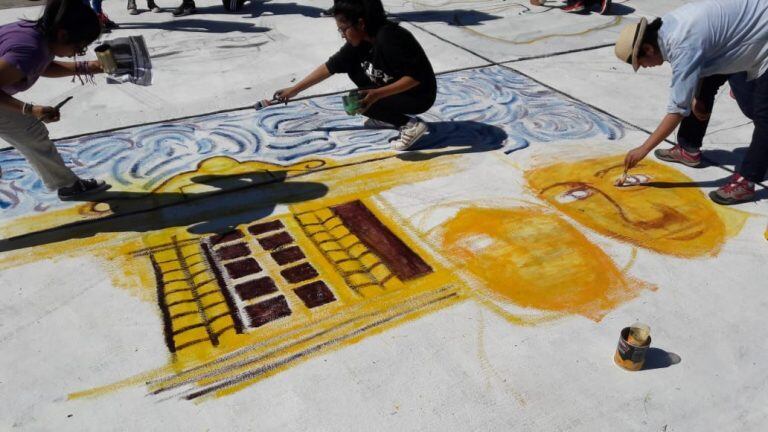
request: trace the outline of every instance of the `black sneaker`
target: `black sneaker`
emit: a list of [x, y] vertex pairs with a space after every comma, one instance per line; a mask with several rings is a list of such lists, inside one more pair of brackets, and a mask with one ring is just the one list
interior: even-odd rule
[[320, 13], [321, 17], [333, 17], [334, 15], [334, 11], [333, 7], [323, 10]]
[[175, 17], [185, 16], [193, 14], [196, 12], [196, 8], [194, 4], [194, 3], [190, 4], [183, 4], [180, 6], [173, 10], [172, 15]]
[[109, 189], [111, 186], [103, 181], [92, 179], [78, 179], [72, 186], [64, 187], [58, 189], [58, 196], [61, 201], [75, 200], [85, 195], [93, 194], [99, 192]]

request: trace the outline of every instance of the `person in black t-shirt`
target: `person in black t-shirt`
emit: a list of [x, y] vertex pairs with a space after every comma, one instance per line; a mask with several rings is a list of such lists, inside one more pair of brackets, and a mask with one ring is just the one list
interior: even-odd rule
[[363, 109], [359, 112], [369, 118], [364, 124], [369, 127], [394, 127], [400, 130], [400, 137], [391, 144], [394, 149], [403, 150], [410, 148], [427, 130], [427, 125], [410, 115], [424, 113], [433, 105], [436, 97], [436, 78], [431, 65], [424, 51], [412, 34], [395, 23], [387, 20], [381, 0], [335, 0], [332, 8], [338, 29], [346, 43], [339, 51], [294, 86], [276, 91], [274, 98], [282, 102], [289, 100], [302, 91], [326, 79], [336, 73], [346, 73], [360, 90]]

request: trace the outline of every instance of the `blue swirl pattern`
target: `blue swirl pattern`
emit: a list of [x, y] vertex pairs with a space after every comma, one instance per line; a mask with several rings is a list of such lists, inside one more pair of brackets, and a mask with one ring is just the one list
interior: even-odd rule
[[[247, 110], [204, 116], [160, 124], [133, 127], [118, 131], [60, 141], [56, 144], [65, 161], [81, 176], [111, 179], [114, 187], [149, 190], [178, 173], [189, 170], [205, 159], [220, 155], [231, 156], [242, 162], [256, 160], [282, 164], [298, 162], [306, 158], [343, 158], [361, 154], [389, 150], [388, 141], [397, 135], [395, 131], [363, 129], [361, 116], [347, 116], [342, 108], [340, 96], [335, 95], [270, 107], [259, 111]], [[483, 124], [496, 127], [449, 128], [452, 143], [464, 138], [473, 145], [497, 144], [501, 129], [507, 136], [502, 138], [501, 150], [508, 154], [536, 143], [593, 138], [620, 139], [625, 132], [621, 124], [581, 103], [571, 100], [506, 68], [495, 66], [445, 74], [438, 77], [438, 95], [434, 107], [420, 117], [429, 122], [460, 122], [464, 125]], [[71, 206], [58, 200], [55, 193], [47, 191], [38, 177], [20, 154], [14, 150], [0, 153], [3, 174], [0, 180], [0, 221], [7, 221], [27, 214]], [[439, 135], [424, 141], [429, 147], [440, 142]]]

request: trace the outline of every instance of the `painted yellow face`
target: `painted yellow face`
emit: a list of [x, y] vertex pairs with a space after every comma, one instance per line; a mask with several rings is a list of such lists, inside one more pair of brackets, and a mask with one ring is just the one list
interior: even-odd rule
[[701, 192], [693, 181], [675, 169], [652, 161], [644, 161], [630, 172], [630, 185], [621, 187], [614, 185], [623, 172], [623, 159], [619, 156], [568, 163], [562, 163], [528, 171], [525, 176], [531, 189], [546, 201], [583, 225], [599, 233], [665, 254], [687, 257], [693, 257], [717, 254], [726, 236], [726, 227], [714, 206]]
[[558, 216], [536, 208], [491, 209], [470, 207], [460, 210], [457, 215], [443, 226], [442, 241], [443, 251], [493, 293], [520, 306], [555, 312], [582, 315], [597, 321], [619, 304], [635, 297], [643, 284], [628, 280], [609, 257], [576, 229]]

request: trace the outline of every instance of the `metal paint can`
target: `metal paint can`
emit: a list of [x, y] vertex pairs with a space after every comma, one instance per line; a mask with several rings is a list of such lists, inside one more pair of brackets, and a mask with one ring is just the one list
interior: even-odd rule
[[117, 65], [109, 45], [107, 44], [101, 44], [95, 48], [95, 51], [97, 58], [101, 65], [104, 72], [108, 74], [114, 73], [117, 69]]
[[637, 371], [643, 368], [645, 361], [645, 357], [651, 343], [650, 328], [644, 324], [637, 324], [630, 327], [625, 327], [621, 332], [617, 348], [614, 356], [614, 360], [617, 365], [629, 371]]

